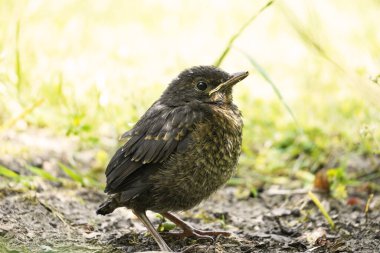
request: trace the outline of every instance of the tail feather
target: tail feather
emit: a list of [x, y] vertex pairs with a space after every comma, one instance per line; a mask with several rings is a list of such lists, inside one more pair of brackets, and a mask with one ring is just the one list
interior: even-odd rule
[[119, 208], [119, 206], [115, 199], [111, 197], [111, 198], [108, 199], [100, 205], [96, 212], [96, 214], [104, 215], [112, 213], [118, 206]]

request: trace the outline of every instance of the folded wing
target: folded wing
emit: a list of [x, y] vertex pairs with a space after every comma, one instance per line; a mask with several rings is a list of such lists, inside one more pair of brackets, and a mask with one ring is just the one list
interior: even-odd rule
[[109, 163], [106, 170], [107, 184], [105, 192], [110, 193], [116, 193], [129, 190], [135, 194], [146, 187], [141, 177], [146, 177], [149, 170], [158, 166], [174, 153], [185, 149], [191, 140], [191, 135], [189, 134], [196, 123], [200, 121], [204, 116], [200, 110], [194, 110], [192, 106], [188, 105], [177, 107], [170, 107], [156, 103], [150, 108], [131, 130], [123, 134], [122, 138], [128, 138], [127, 142], [117, 151]]

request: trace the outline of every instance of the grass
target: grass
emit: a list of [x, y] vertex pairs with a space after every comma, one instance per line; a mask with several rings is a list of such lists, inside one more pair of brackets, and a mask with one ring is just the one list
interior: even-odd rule
[[[217, 58], [217, 64], [228, 71], [249, 69], [253, 74], [235, 90], [235, 99], [243, 113], [245, 122], [243, 147], [238, 176], [244, 179], [242, 184], [253, 192], [263, 184], [280, 184], [296, 187], [312, 186], [317, 170], [339, 168], [341, 173], [346, 174], [347, 163], [353, 155], [376, 156], [380, 153], [378, 118], [380, 88], [373, 78], [379, 75], [379, 39], [373, 18], [378, 16], [378, 3], [373, 0], [358, 2], [320, 2], [315, 0], [301, 3], [270, 1], [263, 7], [256, 2], [215, 4], [211, 1], [169, 4], [156, 2], [154, 12], [143, 3], [116, 1], [93, 4], [84, 0], [80, 5], [69, 2], [45, 2], [1, 1], [0, 22], [2, 26], [0, 33], [0, 133], [11, 131], [21, 132], [36, 128], [48, 129], [58, 135], [73, 136], [80, 139], [80, 149], [100, 148], [100, 167], [104, 166], [111, 150], [103, 141], [104, 136], [115, 138], [131, 127], [159, 95], [171, 79], [185, 67], [201, 64], [210, 64]], [[73, 180], [85, 186], [93, 186], [95, 179], [104, 180], [102, 173], [87, 174], [80, 170], [61, 165], [61, 169]], [[31, 172], [53, 182], [54, 177], [34, 168]]]
[[258, 16], [266, 9], [272, 5], [274, 1], [270, 0], [272, 1], [268, 1], [262, 8], [258, 10], [258, 12], [253, 15], [236, 33], [232, 35], [228, 42], [226, 47], [225, 48], [222, 53], [215, 62], [214, 65], [215, 66], [219, 67], [230, 51], [236, 39], [238, 39], [241, 35]]
[[315, 194], [313, 194], [310, 190], [308, 193], [309, 198], [314, 202], [314, 203], [318, 208], [328, 222], [331, 228], [331, 229], [335, 229], [335, 224], [329, 215], [326, 210], [321, 203]]

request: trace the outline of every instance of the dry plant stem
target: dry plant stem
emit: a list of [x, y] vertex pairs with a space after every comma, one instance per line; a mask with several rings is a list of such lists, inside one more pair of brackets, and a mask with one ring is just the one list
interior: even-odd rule
[[308, 192], [310, 190], [306, 189], [296, 189], [292, 190], [284, 189], [270, 189], [266, 194], [269, 196], [283, 195], [287, 195], [291, 196], [296, 195], [302, 195]]
[[365, 208], [365, 213], [366, 221], [368, 220], [368, 216], [369, 208], [371, 202], [374, 197], [374, 196], [373, 192], [372, 194], [370, 194], [367, 200], [367, 202]]

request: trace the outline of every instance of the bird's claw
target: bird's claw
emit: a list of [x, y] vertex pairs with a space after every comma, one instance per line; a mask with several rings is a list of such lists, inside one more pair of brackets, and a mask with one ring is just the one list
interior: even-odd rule
[[193, 237], [193, 238], [210, 240], [210, 241], [214, 242], [214, 238], [220, 235], [224, 236], [228, 236], [227, 237], [231, 235], [231, 233], [223, 231], [206, 231], [195, 229], [191, 229], [193, 230], [186, 230], [182, 232], [168, 232], [164, 233], [165, 235], [176, 236], [182, 238], [189, 237]]
[[202, 230], [194, 229], [194, 232], [201, 235], [205, 235], [209, 236], [216, 237], [220, 235], [228, 237], [232, 234], [230, 232], [222, 231], [206, 231]]

